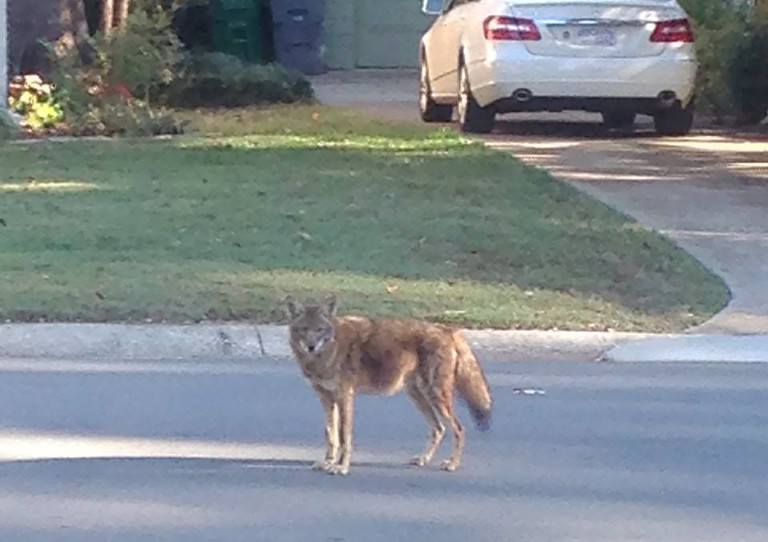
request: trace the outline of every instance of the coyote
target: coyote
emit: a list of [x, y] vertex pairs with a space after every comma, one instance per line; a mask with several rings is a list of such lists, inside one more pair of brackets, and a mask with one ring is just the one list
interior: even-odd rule
[[444, 471], [455, 471], [460, 464], [465, 441], [464, 429], [454, 412], [453, 403], [454, 389], [465, 400], [477, 426], [482, 430], [489, 428], [492, 400], [485, 375], [461, 331], [447, 326], [413, 320], [373, 319], [361, 316], [336, 316], [337, 301], [332, 297], [320, 304], [303, 306], [289, 296], [286, 301], [292, 322], [290, 326], [290, 346], [301, 367], [304, 376], [320, 397], [325, 413], [326, 455], [312, 468], [332, 474], [348, 475], [352, 450], [353, 414], [355, 393], [393, 395], [404, 389], [424, 416], [430, 428], [426, 450], [411, 461], [412, 465], [427, 466], [444, 437], [447, 425], [453, 433], [452, 456], [441, 465]]

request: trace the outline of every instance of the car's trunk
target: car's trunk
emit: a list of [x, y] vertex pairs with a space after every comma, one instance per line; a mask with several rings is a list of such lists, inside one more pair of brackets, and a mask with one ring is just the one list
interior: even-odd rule
[[525, 42], [528, 51], [535, 55], [571, 57], [646, 57], [662, 54], [666, 44], [652, 42], [650, 38], [657, 21], [680, 18], [684, 16], [674, 3], [667, 0], [627, 0], [620, 2], [603, 0], [575, 1], [551, 0], [546, 2], [514, 2], [509, 4], [515, 16], [534, 20], [541, 34], [541, 40]]

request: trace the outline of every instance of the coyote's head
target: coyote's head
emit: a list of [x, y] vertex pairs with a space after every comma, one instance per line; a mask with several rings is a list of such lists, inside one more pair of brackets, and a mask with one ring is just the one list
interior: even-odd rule
[[322, 355], [334, 339], [334, 330], [332, 319], [336, 313], [336, 301], [334, 297], [328, 298], [324, 303], [316, 305], [303, 305], [289, 296], [286, 301], [291, 320], [290, 329], [290, 340], [295, 349], [300, 353], [318, 356]]

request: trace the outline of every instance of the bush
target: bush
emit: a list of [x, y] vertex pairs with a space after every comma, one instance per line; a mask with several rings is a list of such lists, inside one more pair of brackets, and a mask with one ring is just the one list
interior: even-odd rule
[[187, 49], [209, 51], [213, 49], [213, 21], [214, 17], [212, 4], [210, 0], [188, 0], [175, 11], [172, 19], [174, 28], [180, 40]]
[[236, 57], [222, 53], [189, 54], [180, 62], [178, 74], [164, 93], [165, 102], [172, 107], [238, 107], [266, 103], [291, 103], [311, 100], [313, 96], [311, 85], [302, 73], [275, 64], [265, 65], [255, 65], [244, 62]]
[[72, 123], [69, 131], [72, 135], [81, 136], [90, 136], [97, 135], [134, 137], [145, 136], [170, 135], [183, 133], [183, 123], [179, 122], [171, 112], [163, 108], [149, 107], [146, 102], [138, 101], [127, 102], [119, 99], [109, 99], [92, 105]]
[[133, 96], [138, 96], [146, 101], [162, 87], [170, 83], [174, 77], [175, 67], [178, 63], [180, 44], [163, 10], [159, 10], [151, 16], [144, 11], [136, 11], [130, 17], [126, 30], [115, 34], [108, 38], [97, 36], [93, 44], [97, 59], [92, 68], [98, 71], [106, 84], [125, 86]]
[[116, 32], [112, 37], [97, 36], [90, 41], [87, 56], [73, 49], [65, 50], [50, 49], [54, 64], [55, 95], [61, 104], [64, 120], [70, 133], [77, 135], [120, 135], [137, 136], [181, 133], [182, 127], [168, 110], [152, 107], [151, 102], [173, 79], [178, 62], [179, 46], [164, 11], [158, 10], [151, 14], [141, 9], [132, 14], [125, 32]]
[[37, 75], [15, 76], [9, 88], [8, 104], [11, 111], [22, 117], [21, 126], [26, 129], [34, 132], [38, 132], [55, 127], [63, 118], [63, 113], [61, 105], [54, 95], [54, 86], [43, 81], [41, 77]]
[[699, 65], [696, 89], [698, 110], [710, 115], [718, 122], [731, 121], [757, 123], [765, 116], [766, 82], [768, 66], [765, 62], [768, 36], [768, 11], [764, 5], [750, 9], [746, 2], [722, 0], [680, 0], [683, 6], [691, 17], [696, 37], [696, 48]]
[[759, 123], [768, 113], [768, 5], [762, 4], [755, 8], [753, 16], [748, 19], [745, 35], [736, 45], [734, 58], [729, 73], [733, 96], [738, 108], [740, 120], [746, 123]]
[[14, 138], [18, 130], [17, 124], [9, 112], [0, 106], [0, 143]]

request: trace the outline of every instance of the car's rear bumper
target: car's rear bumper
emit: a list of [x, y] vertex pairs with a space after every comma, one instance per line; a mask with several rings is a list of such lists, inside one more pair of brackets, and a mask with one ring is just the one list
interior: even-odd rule
[[[696, 70], [695, 60], [689, 55], [664, 55], [644, 58], [569, 58], [533, 56], [522, 56], [514, 60], [488, 60], [469, 64], [469, 76], [474, 96], [481, 106], [494, 104], [501, 110], [547, 110], [577, 109], [600, 110], [600, 104], [608, 102], [646, 104], [656, 100], [661, 92], [671, 92], [685, 104], [693, 95]], [[530, 93], [530, 99], [521, 101], [514, 98], [515, 92], [522, 89]]]

